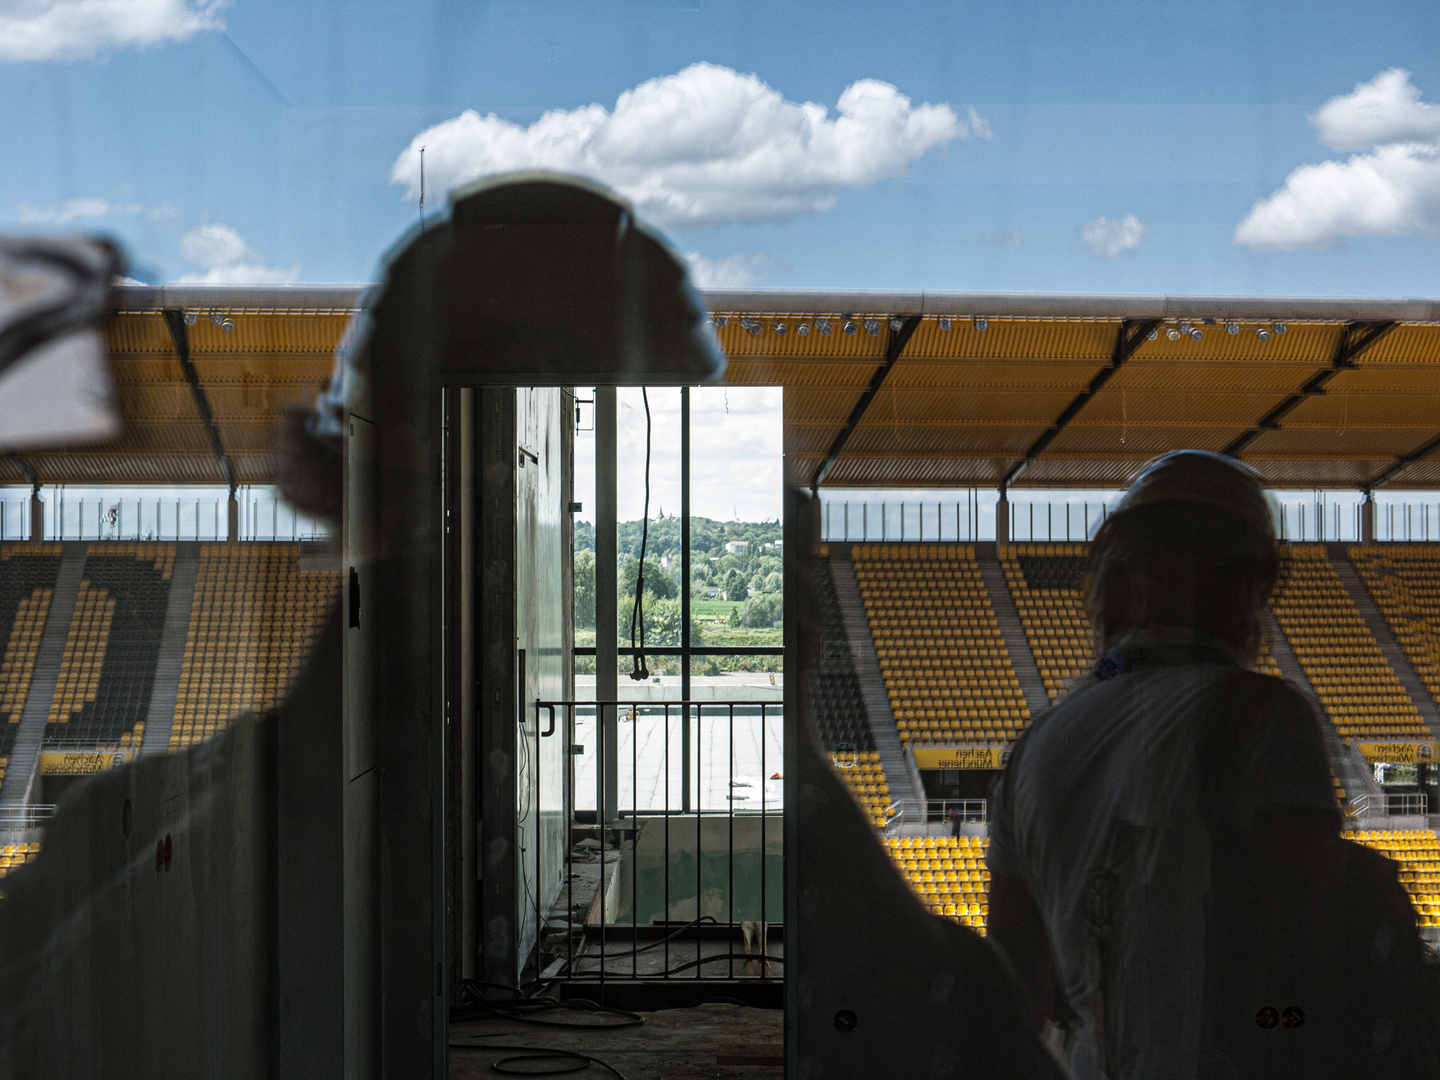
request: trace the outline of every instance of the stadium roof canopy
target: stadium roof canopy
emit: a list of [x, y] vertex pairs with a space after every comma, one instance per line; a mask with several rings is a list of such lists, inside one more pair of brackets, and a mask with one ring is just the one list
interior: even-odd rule
[[[1167, 449], [1195, 447], [1235, 453], [1281, 487], [1440, 487], [1440, 301], [1254, 298], [725, 291], [706, 294], [728, 362], [728, 384], [784, 386], [789, 474], [797, 483], [867, 487], [1118, 486], [1138, 462]], [[190, 483], [265, 482], [271, 474], [269, 432], [286, 404], [311, 401], [331, 369], [333, 352], [362, 295], [357, 286], [119, 287], [109, 340], [125, 429], [113, 444], [0, 459], [0, 481], [23, 483], [27, 468], [42, 483]], [[181, 364], [175, 338], [181, 327], [190, 362]], [[193, 324], [161, 316], [164, 309], [194, 314]]]

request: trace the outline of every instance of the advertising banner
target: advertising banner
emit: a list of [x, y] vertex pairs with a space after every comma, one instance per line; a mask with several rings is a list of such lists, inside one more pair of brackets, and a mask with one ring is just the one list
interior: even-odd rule
[[1005, 768], [1010, 752], [1009, 747], [989, 746], [964, 746], [960, 747], [918, 747], [911, 749], [918, 768], [922, 770], [984, 770]]
[[1437, 754], [1437, 744], [1433, 742], [1406, 743], [1394, 742], [1363, 742], [1354, 744], [1363, 757], [1369, 762], [1398, 763], [1428, 763], [1440, 760]]
[[132, 750], [117, 751], [107, 749], [103, 750], [47, 751], [41, 753], [40, 769], [41, 775], [60, 776], [87, 775], [121, 767], [127, 763], [133, 754]]

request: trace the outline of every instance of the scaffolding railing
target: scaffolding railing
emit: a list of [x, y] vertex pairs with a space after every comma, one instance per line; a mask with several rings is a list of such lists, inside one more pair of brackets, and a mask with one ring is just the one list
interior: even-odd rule
[[[784, 957], [770, 948], [780, 934], [783, 915], [782, 703], [762, 701], [535, 702], [536, 742], [563, 727], [576, 767], [571, 805], [594, 820], [593, 837], [580, 847], [567, 836], [563, 899], [546, 913], [537, 895], [535, 913], [542, 943], [555, 958], [543, 977], [576, 981], [637, 980], [767, 980], [777, 978]], [[536, 850], [536, 877], [542, 863]]]

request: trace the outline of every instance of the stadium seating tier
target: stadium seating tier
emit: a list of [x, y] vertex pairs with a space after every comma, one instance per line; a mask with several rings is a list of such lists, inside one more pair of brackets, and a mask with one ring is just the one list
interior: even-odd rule
[[920, 900], [935, 914], [950, 918], [985, 935], [988, 915], [988, 887], [991, 876], [985, 864], [988, 838], [943, 836], [939, 837], [888, 837], [885, 842], [888, 852]]
[[1089, 672], [1094, 665], [1094, 647], [1082, 587], [1087, 545], [1068, 543], [1027, 543], [1000, 546], [1000, 561], [1032, 653], [1052, 706], [1076, 679]]
[[1282, 549], [1280, 581], [1271, 599], [1271, 608], [1307, 678], [1339, 734], [1346, 739], [1411, 740], [1432, 738], [1429, 730], [1391, 668], [1331, 564], [1322, 544], [1294, 544]]
[[1015, 741], [1031, 719], [975, 557], [974, 544], [858, 544], [851, 550], [856, 575], [900, 739], [911, 745], [1001, 744]]
[[0, 787], [3, 781], [21, 715], [29, 692], [33, 671], [59, 570], [62, 550], [60, 544], [0, 544]]
[[1346, 831], [1344, 837], [1379, 851], [1398, 863], [1399, 878], [1415, 906], [1418, 924], [1423, 927], [1440, 927], [1440, 841], [1432, 830], [1398, 830], [1394, 831]]
[[241, 711], [263, 711], [278, 705], [304, 663], [323, 624], [325, 616], [338, 598], [339, 574], [331, 571], [300, 571], [298, 543], [202, 544], [169, 749], [177, 750], [215, 736]]
[[1350, 546], [1348, 554], [1388, 625], [1433, 698], [1440, 702], [1440, 545], [1425, 543]]
[[137, 745], [149, 707], [175, 556], [174, 544], [109, 542], [89, 544], [44, 737], [47, 745]]

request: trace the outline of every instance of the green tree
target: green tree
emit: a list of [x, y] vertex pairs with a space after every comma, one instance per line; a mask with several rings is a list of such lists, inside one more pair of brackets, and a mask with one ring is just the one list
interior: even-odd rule
[[595, 557], [593, 551], [587, 550], [576, 551], [574, 562], [574, 604], [575, 626], [581, 628], [595, 628], [595, 599], [596, 595], [595, 582]]
[[724, 585], [725, 599], [735, 603], [743, 603], [748, 597], [748, 583], [738, 570], [730, 570], [725, 574]]
[[[660, 599], [670, 599], [678, 596], [678, 588], [674, 580], [660, 565], [658, 561], [647, 558], [644, 565], [645, 590], [648, 596]], [[620, 575], [620, 588], [633, 593], [639, 565], [638, 560], [631, 559], [625, 566]]]
[[[678, 598], [659, 598], [647, 597], [644, 605], [645, 639], [648, 646], [680, 646], [681, 604]], [[633, 594], [621, 597], [621, 605], [618, 614], [618, 629], [621, 645], [630, 645], [630, 631], [633, 608]], [[691, 644], [702, 644], [701, 630], [692, 615], [691, 626]]]
[[783, 625], [783, 599], [778, 593], [760, 593], [746, 600], [739, 613], [739, 625], [748, 628], [765, 628]]

